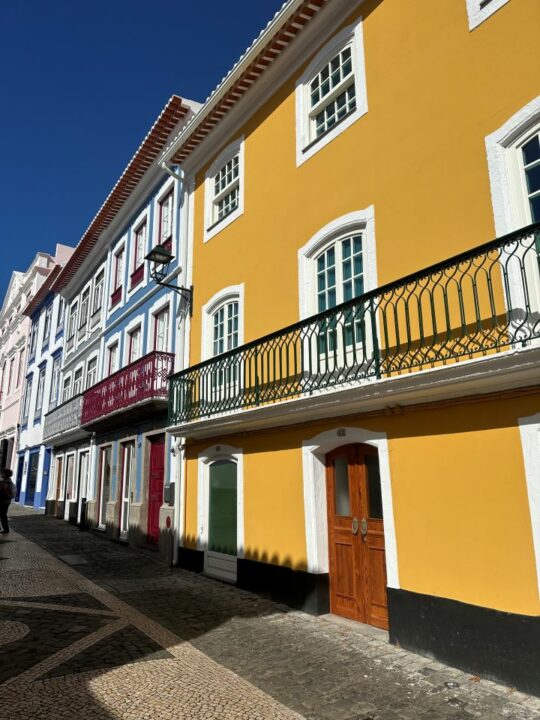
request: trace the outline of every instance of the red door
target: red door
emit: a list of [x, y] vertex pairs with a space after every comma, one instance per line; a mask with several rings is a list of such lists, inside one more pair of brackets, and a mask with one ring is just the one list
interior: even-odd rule
[[159, 435], [150, 439], [149, 495], [148, 508], [148, 520], [147, 539], [150, 544], [158, 544], [159, 538], [159, 514], [163, 499], [164, 467], [165, 435]]

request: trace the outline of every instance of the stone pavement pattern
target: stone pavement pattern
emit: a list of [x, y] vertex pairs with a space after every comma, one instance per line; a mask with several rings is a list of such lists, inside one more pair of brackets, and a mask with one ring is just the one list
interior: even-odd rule
[[540, 718], [540, 700], [475, 677], [389, 645], [384, 631], [326, 616], [317, 618], [293, 611], [246, 592], [185, 571], [165, 567], [151, 554], [135, 551], [23, 508], [13, 507], [14, 532], [0, 542], [0, 679], [2, 706], [12, 720], [79, 718], [151, 720], [174, 718], [196, 720], [262, 719], [353, 720], [532, 720]]

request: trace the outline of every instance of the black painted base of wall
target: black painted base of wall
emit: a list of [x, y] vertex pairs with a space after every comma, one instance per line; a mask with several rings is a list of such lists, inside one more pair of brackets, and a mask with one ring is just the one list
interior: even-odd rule
[[293, 570], [287, 567], [238, 558], [237, 572], [237, 585], [242, 588], [268, 597], [275, 601], [280, 602], [308, 613], [317, 615], [329, 612], [329, 586], [327, 574], [313, 574], [305, 571]]
[[196, 572], [202, 572], [204, 568], [204, 551], [182, 547], [179, 547], [178, 564], [179, 567]]
[[390, 641], [407, 649], [430, 656], [468, 672], [515, 687], [524, 692], [540, 695], [540, 617], [520, 615], [493, 610], [451, 600], [388, 588], [390, 632]]
[[[308, 613], [317, 615], [329, 612], [329, 587], [327, 574], [316, 575], [303, 571], [297, 571], [286, 567], [244, 559], [237, 559], [237, 587], [254, 592]], [[180, 547], [179, 551], [178, 566], [196, 572], [202, 572], [204, 568], [204, 551]]]

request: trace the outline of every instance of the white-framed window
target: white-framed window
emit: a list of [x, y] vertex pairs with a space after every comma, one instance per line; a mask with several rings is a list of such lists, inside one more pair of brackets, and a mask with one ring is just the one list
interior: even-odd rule
[[71, 305], [69, 314], [68, 327], [68, 331], [67, 336], [69, 340], [74, 337], [76, 331], [77, 319], [78, 307], [78, 303], [76, 302]]
[[56, 329], [57, 333], [64, 325], [65, 301], [60, 295], [57, 308]]
[[114, 258], [113, 286], [113, 292], [114, 292], [121, 288], [123, 283], [124, 261], [124, 247], [123, 247], [115, 253]]
[[530, 222], [536, 222], [540, 221], [540, 126], [533, 130], [532, 134], [528, 134], [524, 141], [519, 144], [517, 148], [518, 154], [518, 160], [520, 168], [523, 185], [523, 192], [526, 209], [529, 213]]
[[43, 405], [43, 401], [45, 382], [45, 367], [42, 367], [39, 371], [37, 390], [36, 399], [36, 404], [35, 413], [36, 415], [40, 413]]
[[32, 390], [32, 378], [33, 377], [29, 376], [26, 381], [24, 398], [23, 405], [23, 419], [26, 421], [28, 418], [30, 406], [30, 402]]
[[141, 343], [142, 337], [141, 326], [139, 325], [134, 328], [128, 333], [128, 355], [127, 360], [128, 364], [133, 362], [139, 358], [141, 354]]
[[92, 297], [92, 316], [96, 314], [101, 310], [103, 297], [104, 279], [104, 270], [101, 270], [96, 276], [94, 282]]
[[44, 346], [48, 344], [50, 335], [51, 325], [52, 309], [52, 305], [50, 305], [45, 309], [44, 321], [44, 325], [42, 345]]
[[115, 372], [119, 369], [119, 343], [114, 341], [107, 349], [107, 367], [109, 375]]
[[61, 360], [61, 356], [58, 355], [53, 358], [53, 362], [51, 378], [51, 383], [49, 397], [49, 406], [54, 407], [58, 401], [58, 397], [60, 376]]
[[85, 326], [87, 322], [88, 318], [89, 307], [90, 299], [90, 287], [87, 287], [83, 292], [81, 298], [81, 304], [79, 318], [79, 329]]
[[133, 273], [143, 265], [145, 255], [147, 231], [147, 223], [145, 219], [134, 231], [133, 250]]
[[510, 0], [466, 0], [466, 6], [469, 26], [469, 30], [472, 30], [498, 10]]
[[205, 186], [205, 226], [204, 241], [208, 240], [236, 219], [243, 213], [244, 199], [244, 141], [243, 137], [227, 147], [212, 164], [206, 175]]
[[63, 403], [70, 399], [71, 393], [71, 374], [63, 378], [62, 395], [62, 403]]
[[165, 244], [172, 240], [173, 230], [173, 214], [174, 188], [171, 188], [162, 199], [158, 200], [159, 208], [159, 219], [158, 240], [158, 244]]
[[83, 387], [83, 368], [81, 367], [74, 372], [73, 379], [73, 396], [79, 395], [82, 391]]
[[92, 357], [94, 358], [89, 359], [87, 363], [86, 378], [86, 389], [90, 388], [95, 384], [97, 375], [97, 357]]
[[21, 349], [19, 353], [18, 367], [17, 374], [16, 387], [18, 388], [19, 387], [21, 383], [23, 367], [24, 353], [24, 349]]
[[212, 315], [212, 355], [218, 355], [238, 347], [239, 341], [239, 304], [237, 300], [223, 303]]
[[360, 19], [356, 24], [346, 27], [335, 36], [320, 50], [296, 84], [296, 158], [298, 167], [367, 112], [367, 100], [362, 25]]
[[166, 307], [154, 315], [154, 350], [160, 352], [168, 352], [169, 346], [169, 308]]
[[38, 330], [38, 326], [37, 322], [33, 322], [31, 327], [29, 344], [30, 350], [30, 355], [33, 356], [36, 350]]

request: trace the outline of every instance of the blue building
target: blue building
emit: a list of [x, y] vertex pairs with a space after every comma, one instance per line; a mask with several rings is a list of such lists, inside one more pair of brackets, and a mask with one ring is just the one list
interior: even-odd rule
[[112, 538], [160, 548], [166, 554], [170, 552], [174, 532], [175, 504], [174, 481], [176, 452], [165, 429], [167, 424], [168, 375], [176, 368], [176, 359], [182, 355], [182, 341], [188, 304], [173, 288], [160, 286], [150, 276], [151, 266], [144, 258], [154, 246], [162, 246], [173, 255], [165, 280], [169, 285], [183, 286], [186, 262], [183, 221], [184, 186], [179, 176], [164, 173], [159, 161], [160, 153], [195, 112], [197, 104], [173, 96], [144, 140], [76, 248], [73, 255], [55, 281], [52, 289], [64, 297], [66, 305], [66, 335], [61, 384], [62, 404], [47, 416], [45, 435], [54, 448], [54, 471], [48, 499], [48, 511], [75, 523], [83, 519]]
[[61, 297], [52, 292], [52, 286], [61, 271], [63, 265], [73, 253], [73, 248], [57, 244], [53, 265], [40, 288], [23, 310], [23, 314], [32, 319], [27, 350], [27, 365], [24, 390], [21, 406], [19, 445], [16, 478], [19, 503], [44, 509], [48, 490], [51, 456], [51, 450], [43, 440], [43, 420], [46, 413], [57, 405], [63, 346], [64, 305]]

